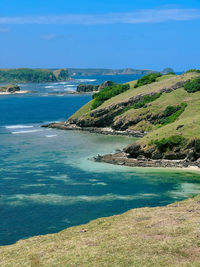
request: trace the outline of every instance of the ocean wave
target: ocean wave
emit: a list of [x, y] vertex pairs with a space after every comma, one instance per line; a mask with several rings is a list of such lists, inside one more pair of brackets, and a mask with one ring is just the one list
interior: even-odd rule
[[54, 88], [56, 86], [45, 86], [45, 88]]
[[94, 79], [77, 79], [74, 81], [79, 82], [94, 82], [98, 80]]
[[56, 137], [58, 135], [44, 135], [48, 138]]
[[76, 87], [78, 85], [66, 85], [63, 87]]
[[6, 129], [19, 129], [28, 128], [32, 128], [35, 126], [31, 125], [8, 125], [10, 126], [5, 126]]
[[40, 132], [44, 130], [28, 130], [26, 131], [20, 131], [10, 132], [13, 134], [20, 134], [31, 133]]

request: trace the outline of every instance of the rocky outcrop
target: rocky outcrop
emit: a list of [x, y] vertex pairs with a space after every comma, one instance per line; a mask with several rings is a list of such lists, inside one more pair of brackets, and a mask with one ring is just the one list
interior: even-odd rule
[[105, 81], [105, 82], [99, 85], [94, 85], [88, 84], [90, 85], [82, 84], [78, 85], [77, 88], [77, 92], [96, 92], [101, 90], [109, 86], [111, 86], [115, 84], [114, 82], [110, 81]]
[[106, 155], [102, 156], [99, 155], [93, 159], [95, 159], [95, 161], [121, 165], [131, 166], [150, 167], [177, 167], [182, 168], [186, 167], [193, 166], [200, 168], [200, 140], [196, 139], [191, 141], [183, 148], [180, 146], [176, 146], [170, 151], [164, 151], [159, 150], [156, 146], [153, 146], [148, 148], [144, 147], [139, 143], [134, 143], [126, 147], [123, 151], [113, 154]]
[[18, 91], [20, 91], [20, 87], [16, 85], [11, 85], [13, 84], [10, 85], [0, 86], [0, 92], [3, 93], [14, 93]]
[[92, 133], [102, 134], [107, 135], [112, 135], [127, 136], [140, 138], [147, 134], [146, 132], [134, 131], [130, 130], [122, 131], [118, 131], [111, 129], [113, 128], [105, 127], [107, 128], [99, 127], [81, 127], [71, 123], [67, 122], [62, 122], [58, 123], [53, 123], [46, 125], [42, 125], [42, 127], [49, 128], [53, 128], [63, 130], [71, 130], [86, 131]]
[[99, 155], [93, 159], [97, 162], [104, 162], [106, 163], [120, 165], [134, 167], [152, 167], [173, 168], [187, 168], [191, 167], [200, 168], [200, 162], [199, 160], [195, 161], [191, 161], [183, 159], [175, 160], [159, 159], [155, 159], [137, 158], [138, 159], [133, 158], [129, 158], [127, 154], [124, 152], [118, 152], [118, 153], [101, 156]]

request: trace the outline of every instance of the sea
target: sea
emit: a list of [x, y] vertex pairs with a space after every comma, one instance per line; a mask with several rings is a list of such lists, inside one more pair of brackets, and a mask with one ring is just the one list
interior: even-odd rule
[[123, 148], [138, 139], [128, 137], [112, 136], [106, 136], [92, 133], [41, 128], [41, 125], [52, 122], [65, 120], [86, 103], [91, 100], [91, 95], [66, 94], [70, 91], [76, 90], [77, 85], [81, 83], [88, 84], [99, 84], [107, 80], [112, 80], [119, 83], [127, 82], [138, 78], [140, 76], [129, 75], [113, 76], [76, 77], [72, 80], [65, 82], [33, 84], [20, 84], [21, 90], [29, 90], [31, 94], [0, 96], [0, 245], [7, 245], [15, 243], [19, 240], [34, 236], [55, 233], [72, 226], [83, 224], [100, 217], [110, 216], [123, 213], [132, 208], [162, 206], [191, 197], [200, 193], [200, 172], [149, 168], [134, 168], [94, 162], [93, 157], [99, 154], [111, 153]]

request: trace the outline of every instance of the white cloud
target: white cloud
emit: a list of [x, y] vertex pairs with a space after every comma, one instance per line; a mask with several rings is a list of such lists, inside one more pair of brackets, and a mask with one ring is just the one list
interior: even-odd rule
[[200, 19], [200, 9], [148, 9], [144, 10], [138, 10], [133, 12], [127, 13], [118, 13], [96, 14], [75, 14], [55, 15], [49, 16], [51, 15], [41, 16], [28, 16], [6, 17], [0, 17], [0, 24], [80, 24], [84, 25], [107, 24], [114, 24], [118, 23], [125, 24], [153, 23], [157, 23], [169, 21], [186, 21], [191, 20]]

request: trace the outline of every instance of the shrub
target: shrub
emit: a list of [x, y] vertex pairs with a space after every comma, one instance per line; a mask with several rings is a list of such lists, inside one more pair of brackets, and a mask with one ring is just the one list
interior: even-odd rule
[[133, 103], [133, 108], [137, 109], [140, 108], [141, 108], [145, 106], [145, 104], [152, 102], [161, 96], [162, 93], [156, 93], [156, 94], [149, 96], [148, 95], [143, 97], [142, 100], [141, 100], [138, 102], [134, 104]]
[[124, 85], [116, 84], [118, 85], [114, 85], [106, 87], [99, 92], [94, 94], [92, 96], [94, 100], [92, 104], [91, 109], [94, 109], [98, 107], [102, 104], [107, 100], [117, 95], [130, 89], [130, 85], [128, 84], [122, 84]]
[[180, 106], [169, 106], [165, 109], [164, 114], [165, 118], [161, 119], [160, 122], [161, 126], [164, 126], [170, 123], [173, 123], [184, 111], [187, 106], [187, 104], [182, 102]]
[[184, 73], [189, 73], [193, 72], [200, 73], [200, 70], [198, 69], [190, 69], [188, 70]]
[[184, 88], [188, 93], [193, 93], [199, 91], [200, 91], [200, 78], [196, 78], [196, 79], [191, 80], [185, 83]]
[[167, 138], [164, 138], [160, 140], [156, 140], [152, 142], [152, 143], [156, 145], [156, 146], [159, 150], [159, 151], [163, 153], [164, 152], [169, 151], [167, 150], [171, 150], [175, 147], [180, 146], [178, 147], [186, 145], [187, 142], [185, 138], [179, 135], [173, 135], [175, 136], [171, 136]]
[[139, 79], [138, 80], [134, 87], [136, 88], [141, 86], [155, 82], [157, 78], [162, 76], [162, 74], [160, 73], [152, 73], [147, 75], [146, 75], [142, 77]]
[[176, 75], [176, 73], [174, 72], [170, 72], [166, 74], [164, 75]]

